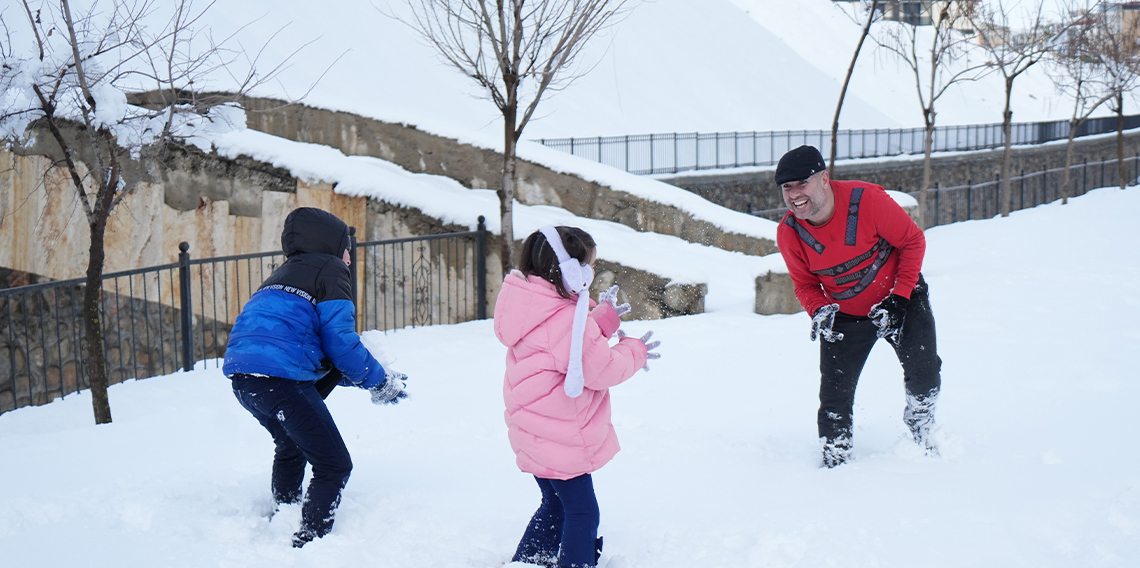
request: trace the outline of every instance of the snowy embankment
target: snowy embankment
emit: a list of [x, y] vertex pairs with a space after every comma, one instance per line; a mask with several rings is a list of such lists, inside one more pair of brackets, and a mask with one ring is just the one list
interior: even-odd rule
[[[498, 199], [493, 190], [472, 190], [447, 177], [409, 172], [392, 163], [377, 158], [346, 155], [336, 149], [322, 145], [296, 142], [248, 129], [240, 129], [225, 134], [208, 133], [218, 153], [232, 158], [242, 154], [289, 170], [296, 178], [336, 183], [335, 191], [346, 195], [371, 197], [395, 205], [414, 208], [441, 221], [475, 229], [479, 215], [485, 216], [489, 232], [500, 234]], [[709, 283], [705, 309], [709, 311], [730, 307], [752, 306], [755, 294], [755, 277], [771, 269], [782, 270], [783, 264], [779, 256], [757, 257], [692, 243], [673, 236], [639, 232], [622, 224], [578, 217], [562, 209], [546, 206], [528, 206], [515, 202], [515, 238], [521, 240], [545, 224], [575, 225], [589, 232], [597, 241], [599, 258], [668, 278], [677, 283]], [[774, 240], [776, 223], [722, 208], [678, 187], [630, 175], [541, 147], [553, 162], [572, 163], [603, 178], [618, 182], [610, 186], [664, 197], [665, 202], [706, 212], [705, 219], [727, 230]]]
[[[996, 219], [932, 228], [925, 269], [938, 322], [944, 388], [938, 416], [942, 458], [926, 458], [905, 437], [901, 372], [889, 349], [881, 345], [871, 354], [856, 401], [855, 460], [835, 470], [820, 470], [815, 428], [818, 346], [808, 340], [807, 315], [758, 317], [744, 309], [622, 325], [631, 335], [654, 329], [664, 358], [613, 391], [615, 424], [624, 450], [595, 476], [607, 547], [601, 563], [612, 568], [795, 566], [1047, 566], [1134, 566], [1140, 544], [1140, 454], [1129, 446], [1140, 385], [1134, 365], [1140, 315], [1139, 190], [1101, 189], [1061, 206], [1057, 202]], [[385, 341], [395, 367], [409, 373], [412, 397], [396, 407], [374, 407], [363, 392], [339, 388], [328, 401], [356, 463], [333, 534], [298, 551], [288, 546], [300, 512], [289, 506], [270, 521], [268, 484], [272, 450], [270, 438], [233, 398], [227, 381], [215, 367], [112, 386], [113, 425], [94, 427], [87, 393], [0, 416], [0, 487], [0, 548], [5, 566], [228, 567], [352, 566], [497, 568], [509, 559], [539, 496], [532, 479], [515, 469], [502, 420], [501, 384], [504, 351], [485, 322], [390, 332]]]

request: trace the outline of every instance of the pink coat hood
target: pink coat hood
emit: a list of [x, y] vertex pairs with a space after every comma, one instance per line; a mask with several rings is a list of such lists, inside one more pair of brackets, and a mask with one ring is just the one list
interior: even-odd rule
[[609, 388], [627, 380], [647, 362], [644, 343], [634, 338], [624, 338], [611, 348], [609, 339], [621, 323], [609, 303], [603, 303], [591, 311], [587, 319], [583, 342], [584, 391], [578, 398], [569, 398], [562, 389], [568, 366], [575, 300], [560, 297], [553, 284], [537, 277], [526, 278], [516, 270], [505, 278], [495, 306], [494, 325], [496, 337], [508, 347], [504, 385], [505, 417], [510, 442], [520, 469], [541, 478], [565, 480], [595, 471], [607, 463], [620, 449], [611, 421]]

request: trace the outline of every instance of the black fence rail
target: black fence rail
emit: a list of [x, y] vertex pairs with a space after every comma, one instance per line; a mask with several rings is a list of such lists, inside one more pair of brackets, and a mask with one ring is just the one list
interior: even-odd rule
[[[247, 300], [285, 258], [281, 251], [197, 259], [191, 258], [188, 243], [180, 243], [179, 262], [104, 275], [100, 301], [109, 384], [192, 369], [196, 361], [219, 367], [233, 324]], [[351, 269], [358, 331], [369, 329], [385, 330], [462, 322], [486, 318], [486, 231], [482, 216], [476, 231], [356, 243], [354, 228]], [[84, 363], [85, 336], [81, 314], [85, 278], [0, 289], [0, 413], [27, 406], [46, 404], [54, 399], [89, 388], [89, 375]]]
[[[709, 133], [673, 133], [582, 138], [541, 139], [537, 141], [545, 146], [639, 175], [675, 173], [696, 170], [775, 165], [783, 154], [793, 148], [806, 144], [815, 146], [826, 154], [830, 150], [831, 130], [796, 130], [788, 131]], [[924, 153], [924, 128], [880, 129], [840, 130], [837, 134], [837, 159], [881, 157]], [[936, 152], [993, 149], [1005, 145], [1001, 124], [936, 126], [932, 148]], [[1037, 144], [1067, 138], [1070, 128], [1068, 121], [1011, 124], [1011, 142], [1016, 145]], [[1116, 117], [1089, 119], [1078, 128], [1077, 137], [1116, 131]], [[1124, 129], [1140, 128], [1140, 115], [1125, 116]]]
[[[926, 213], [929, 227], [976, 219], [986, 219], [1001, 214], [1000, 191], [1001, 178], [956, 186], [931, 188], [928, 196]], [[1064, 195], [1064, 166], [1011, 176], [1012, 210], [1026, 209], [1061, 199]], [[1069, 198], [1082, 195], [1094, 188], [1120, 186], [1119, 159], [1101, 161], [1076, 163], [1071, 166]], [[1135, 185], [1140, 178], [1140, 154], [1124, 158], [1126, 185]], [[787, 212], [786, 207], [753, 212], [754, 215], [778, 221]], [[917, 199], [920, 192], [906, 192]]]

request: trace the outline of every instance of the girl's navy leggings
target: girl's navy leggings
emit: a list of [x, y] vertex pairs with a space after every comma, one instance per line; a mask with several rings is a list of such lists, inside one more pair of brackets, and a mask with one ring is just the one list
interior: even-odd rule
[[590, 473], [567, 480], [546, 479], [535, 477], [542, 494], [542, 502], [529, 523], [512, 561], [552, 566], [556, 565], [560, 568], [581, 568], [595, 566], [597, 559], [596, 544], [600, 515]]

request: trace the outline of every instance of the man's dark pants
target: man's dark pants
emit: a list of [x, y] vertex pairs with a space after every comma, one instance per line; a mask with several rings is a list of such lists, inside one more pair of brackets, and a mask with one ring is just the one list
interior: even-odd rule
[[[840, 312], [835, 318], [832, 330], [843, 334], [843, 339], [832, 343], [821, 340], [820, 367], [821, 374], [820, 407], [817, 416], [819, 436], [830, 442], [840, 439], [850, 439], [852, 428], [855, 391], [860, 374], [877, 339], [877, 328], [869, 317], [851, 315]], [[903, 368], [906, 392], [913, 396], [924, 397], [936, 394], [940, 386], [941, 359], [937, 356], [935, 322], [930, 306], [928, 288], [922, 276], [912, 294], [905, 318], [901, 344], [891, 344]]]
[[277, 503], [295, 503], [300, 501], [306, 462], [313, 465], [313, 473], [302, 508], [302, 524], [298, 533], [309, 539], [322, 537], [331, 530], [336, 509], [352, 468], [349, 453], [315, 383], [272, 377], [233, 375], [233, 391], [241, 404], [270, 432], [276, 445], [272, 475], [272, 492]]

